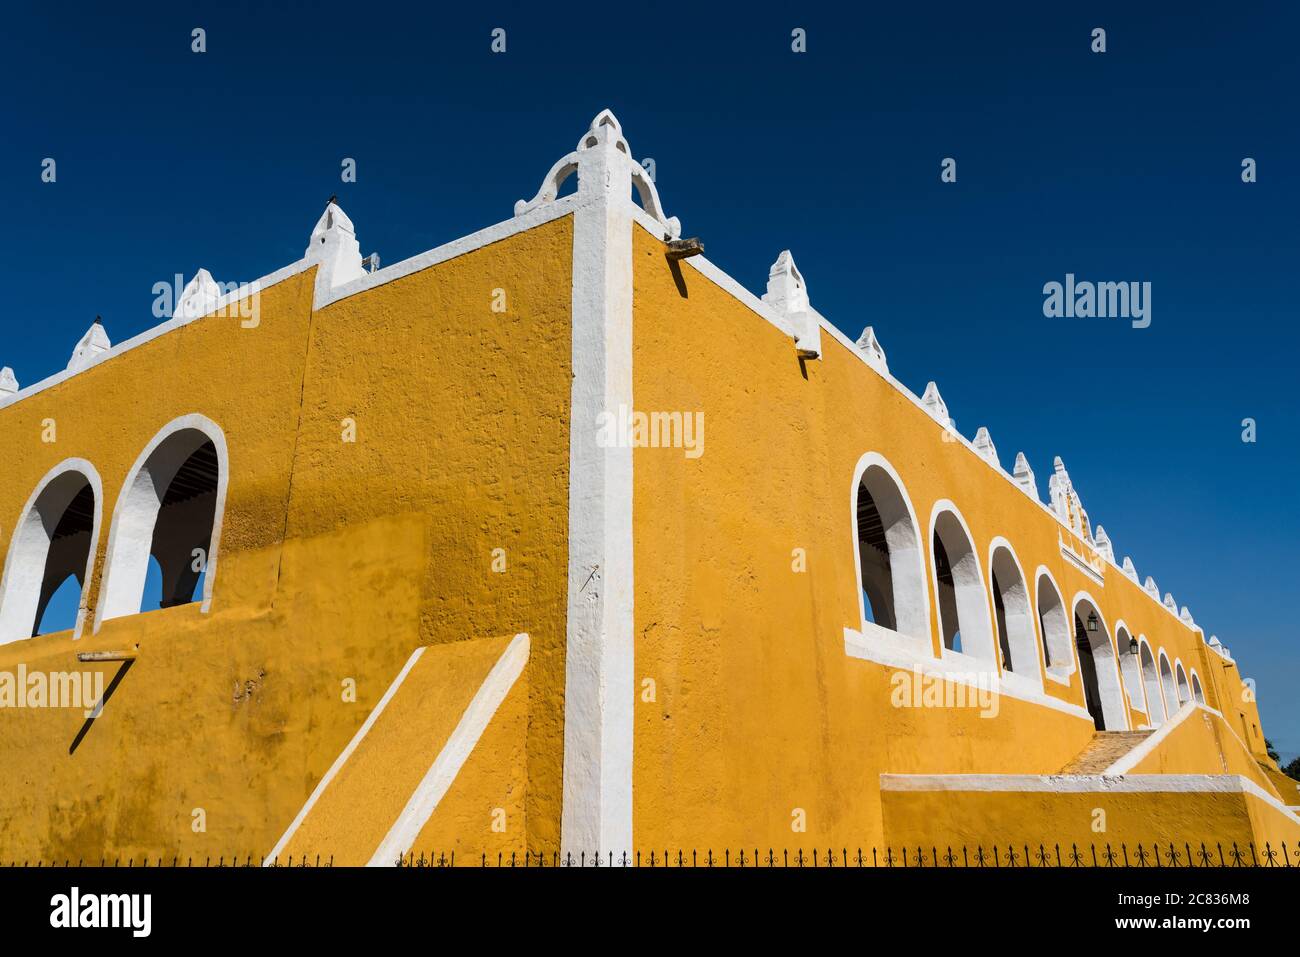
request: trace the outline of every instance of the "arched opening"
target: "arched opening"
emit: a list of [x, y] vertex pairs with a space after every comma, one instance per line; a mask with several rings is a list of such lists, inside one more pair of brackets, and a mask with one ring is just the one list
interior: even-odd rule
[[1058, 590], [1048, 574], [1040, 571], [1036, 587], [1036, 602], [1045, 663], [1049, 674], [1062, 680], [1073, 671], [1073, 659], [1069, 625], [1063, 601]]
[[1192, 696], [1186, 673], [1181, 662], [1177, 662], [1175, 667], [1176, 689], [1177, 699], [1180, 707], [1190, 701]]
[[939, 507], [933, 520], [932, 548], [941, 631], [944, 648], [995, 663], [997, 658], [990, 626], [988, 602], [975, 550], [964, 523], [952, 509]]
[[1146, 712], [1148, 707], [1144, 699], [1140, 667], [1137, 653], [1130, 650], [1134, 642], [1126, 626], [1121, 623], [1116, 626], [1116, 643], [1124, 689], [1129, 702], [1134, 709]]
[[1152, 728], [1160, 727], [1167, 720], [1154, 658], [1148, 643], [1143, 639], [1140, 643], [1140, 662], [1143, 682], [1147, 704], [1147, 712], [1148, 722]]
[[[92, 467], [80, 460], [69, 460], [47, 474], [33, 494], [15, 528], [6, 561], [0, 595], [0, 644], [55, 630], [79, 629], [85, 610], [84, 586], [91, 574], [100, 515], [100, 482]], [[60, 594], [47, 622], [45, 614], [56, 594]], [[75, 586], [75, 603], [69, 592]], [[70, 578], [76, 586], [65, 584]]]
[[1041, 688], [1041, 675], [1038, 662], [1037, 644], [1027, 586], [1017, 560], [1008, 545], [995, 543], [990, 560], [990, 571], [996, 624], [1004, 668], [1018, 676], [1029, 679]]
[[1170, 663], [1164, 651], [1159, 651], [1159, 671], [1162, 690], [1162, 697], [1168, 717], [1171, 717], [1177, 713], [1179, 706], [1175, 689], [1175, 683]]
[[916, 520], [898, 478], [880, 456], [869, 454], [860, 462], [853, 492], [854, 498], [855, 552], [861, 589], [863, 620], [914, 638], [928, 640], [928, 612], [924, 586], [923, 562]]
[[[142, 611], [210, 600], [226, 483], [224, 436], [207, 419], [191, 415], [164, 429], [145, 451], [127, 479], [115, 510], [109, 545], [100, 612], [101, 621]], [[147, 605], [145, 596], [150, 580], [151, 559], [156, 565], [157, 591], [151, 589]]]
[[53, 591], [40, 614], [33, 635], [42, 635], [75, 629], [80, 611], [80, 604], [82, 585], [77, 575], [70, 573]]
[[1128, 725], [1120, 683], [1117, 656], [1105, 623], [1095, 605], [1088, 597], [1076, 598], [1074, 609], [1075, 637], [1086, 706], [1098, 730], [1126, 730]]
[[1193, 699], [1199, 704], [1205, 705], [1206, 701], [1204, 696], [1203, 689], [1198, 674], [1193, 670], [1191, 677]]

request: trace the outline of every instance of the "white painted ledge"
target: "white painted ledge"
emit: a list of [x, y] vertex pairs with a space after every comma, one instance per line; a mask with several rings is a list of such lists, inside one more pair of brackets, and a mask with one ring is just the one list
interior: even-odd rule
[[1091, 775], [994, 775], [984, 774], [918, 775], [881, 773], [880, 778], [881, 791], [920, 793], [1169, 793], [1196, 794], [1200, 793], [1249, 794], [1266, 803], [1300, 826], [1300, 819], [1292, 809], [1248, 779], [1239, 775]]
[[1044, 673], [1048, 680], [1050, 680], [1060, 685], [1068, 687], [1071, 682], [1071, 675], [1075, 672], [1072, 663], [1069, 669], [1061, 668], [1054, 666], [1047, 668]]
[[863, 626], [867, 631], [844, 628], [845, 653], [848, 657], [868, 661], [888, 667], [911, 671], [918, 670], [926, 677], [941, 678], [982, 691], [992, 690], [998, 695], [1046, 708], [1092, 723], [1092, 717], [1085, 709], [1050, 696], [1032, 687], [1026, 688], [1016, 682], [1006, 682], [998, 678], [993, 688], [979, 687], [971, 680], [972, 674], [989, 673], [988, 662], [947, 650], [943, 659], [934, 658], [927, 643], [923, 651], [917, 639], [906, 637], [864, 621]]
[[[868, 621], [862, 621], [859, 631], [845, 628], [846, 651], [852, 656], [889, 663], [893, 655], [900, 663], [900, 667], [911, 667], [912, 662], [921, 658], [933, 660], [930, 640], [914, 636], [906, 635]], [[848, 650], [851, 641], [857, 652]]]

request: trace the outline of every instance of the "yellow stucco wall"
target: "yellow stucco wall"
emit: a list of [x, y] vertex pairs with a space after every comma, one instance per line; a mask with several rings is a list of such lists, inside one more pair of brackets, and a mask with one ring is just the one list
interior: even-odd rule
[[510, 863], [512, 853], [522, 865], [525, 853], [538, 854], [538, 849], [527, 845], [525, 798], [527, 794], [526, 755], [529, 698], [526, 672], [509, 692], [427, 824], [421, 830], [412, 847], [413, 859], [454, 861], [457, 866], [472, 866], [484, 863]]
[[[558, 845], [562, 757], [569, 446], [571, 217], [562, 218], [312, 312], [313, 269], [297, 274], [262, 292], [258, 328], [210, 317], [177, 329], [0, 411], [0, 447], [23, 451], [6, 457], [0, 492], [0, 556], [32, 488], [52, 465], [72, 455], [90, 460], [103, 478], [105, 498], [90, 596], [93, 619], [110, 517], [126, 472], [160, 427], [180, 415], [200, 411], [225, 430], [230, 478], [211, 613], [191, 605], [107, 621], [99, 635], [75, 641], [65, 632], [0, 646], [0, 669], [69, 670], [76, 652], [140, 645], [140, 655], [73, 756], [67, 750], [83, 720], [78, 711], [13, 711], [0, 716], [0, 751], [6, 771], [0, 793], [0, 858], [34, 860], [145, 854], [216, 859], [266, 854], [416, 646], [527, 631], [532, 637], [527, 696], [527, 824], [530, 843], [547, 851]], [[57, 443], [41, 444], [41, 420], [58, 420]], [[506, 290], [508, 311], [492, 312], [493, 289]], [[506, 572], [492, 572], [492, 548], [505, 549]], [[345, 417], [356, 422], [356, 443], [341, 441]], [[206, 832], [190, 828], [195, 808], [206, 813]], [[344, 681], [355, 680], [356, 702], [343, 701]]]
[[1185, 860], [1187, 843], [1197, 852], [1202, 841], [1212, 850], [1221, 842], [1228, 849], [1235, 840], [1244, 853], [1256, 838], [1247, 795], [1235, 793], [1160, 791], [1155, 792], [1063, 793], [1036, 791], [939, 791], [921, 792], [885, 791], [883, 801], [890, 846], [938, 846], [941, 856], [947, 846], [984, 846], [1013, 844], [1021, 855], [1026, 844], [1033, 854], [1041, 843], [1052, 852], [1058, 842], [1066, 856], [1072, 843], [1086, 850], [1085, 863], [1092, 864], [1090, 847], [1096, 844], [1100, 862], [1105, 844], [1109, 843], [1118, 856], [1127, 844], [1132, 864], [1137, 862], [1131, 851], [1141, 842], [1150, 853], [1152, 842], [1175, 843]]
[[1196, 708], [1160, 739], [1158, 746], [1131, 768], [1133, 774], [1234, 774], [1248, 778], [1274, 797], [1279, 797], [1271, 780], [1264, 774], [1257, 761], [1219, 715], [1202, 708]]
[[[192, 605], [114, 619], [76, 642], [68, 632], [0, 645], [0, 669], [72, 670], [77, 652], [141, 647], [106, 710], [68, 754], [85, 718], [69, 710], [9, 711], [0, 716], [0, 859], [255, 858], [267, 853], [416, 647], [529, 632], [530, 661], [415, 848], [469, 854], [558, 849], [562, 793], [571, 357], [572, 218], [566, 216], [312, 312], [312, 269], [263, 291], [257, 328], [240, 328], [239, 317], [199, 319], [0, 411], [0, 447], [11, 449], [0, 488], [0, 555], [5, 555], [24, 502], [47, 469], [70, 456], [92, 461], [105, 484], [87, 618], [93, 622], [113, 506], [136, 456], [167, 421], [198, 411], [224, 429], [231, 469], [211, 612]], [[1118, 621], [1199, 673], [1208, 700], [1259, 755], [1258, 709], [1235, 669], [1113, 567], [1099, 585], [1060, 555], [1061, 526], [827, 333], [821, 359], [800, 365], [790, 339], [686, 263], [675, 279], [658, 240], [634, 226], [634, 395], [637, 410], [705, 412], [705, 455], [695, 460], [676, 448], [634, 450], [636, 689], [633, 814], [638, 847], [873, 845], [898, 839], [879, 781], [881, 773], [1055, 773], [1093, 738], [1090, 720], [1002, 695], [995, 718], [971, 708], [892, 707], [894, 668], [846, 655], [843, 630], [860, 626], [850, 499], [854, 465], [871, 450], [898, 469], [925, 535], [934, 502], [952, 498], [970, 527], [986, 580], [989, 542], [1006, 536], [1028, 577], [1046, 565], [1069, 605], [1077, 591], [1092, 595], [1112, 632]], [[1211, 802], [1202, 809], [1232, 834], [1250, 810], [1260, 828], [1277, 828], [1265, 809]], [[472, 681], [430, 690], [450, 717]], [[1083, 706], [1077, 670], [1068, 687], [1045, 681], [1045, 694]], [[940, 647], [931, 568], [926, 568], [933, 650]], [[993, 822], [1035, 809], [1015, 799], [995, 810]], [[1067, 823], [1046, 805], [1043, 825], [1073, 833]], [[40, 442], [48, 418], [57, 421], [57, 441]], [[1193, 741], [1189, 761], [1218, 759]], [[507, 312], [492, 312], [496, 289], [506, 292]], [[499, 807], [507, 830], [491, 829]]]
[[[939, 425], [842, 344], [823, 331], [821, 359], [800, 364], [791, 339], [686, 262], [675, 277], [658, 240], [634, 226], [634, 398], [637, 411], [704, 412], [705, 452], [688, 459], [681, 449], [639, 448], [634, 451], [636, 680], [654, 679], [656, 701], [637, 700], [633, 825], [638, 846], [691, 846], [706, 841], [782, 846], [880, 842], [884, 836], [878, 774], [915, 772], [1054, 773], [1093, 737], [1091, 721], [1003, 696], [998, 718], [986, 720], [970, 709], [891, 707], [891, 668], [846, 656], [843, 629], [860, 627], [850, 492], [855, 466], [865, 452], [879, 452], [899, 472], [925, 537], [932, 508], [941, 499], [952, 499], [970, 527], [987, 588], [989, 546], [997, 535], [1009, 540], [1030, 583], [1040, 564], [1052, 572], [1068, 609], [1079, 591], [1091, 594], [1112, 634], [1118, 621], [1208, 679], [1202, 639], [1113, 567], [1101, 585], [1061, 556], [1061, 524], [960, 443], [946, 441]], [[1084, 706], [1078, 670], [1067, 687], [1045, 680], [1045, 694]], [[925, 569], [934, 652], [941, 647], [931, 568]], [[1229, 674], [1219, 673], [1216, 694], [1238, 694]], [[807, 573], [793, 571], [794, 549], [806, 552]], [[791, 830], [800, 810], [806, 817], [806, 831]], [[1132, 708], [1131, 727], [1145, 723], [1145, 715]]]

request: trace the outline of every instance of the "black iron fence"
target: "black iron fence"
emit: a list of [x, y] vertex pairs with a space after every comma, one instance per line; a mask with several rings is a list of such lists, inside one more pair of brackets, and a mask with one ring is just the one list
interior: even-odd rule
[[[1022, 845], [896, 846], [861, 848], [760, 849], [651, 850], [632, 853], [513, 852], [462, 858], [458, 863], [484, 867], [701, 867], [746, 868], [762, 867], [862, 868], [1063, 868], [1188, 867], [1207, 868], [1300, 867], [1300, 845], [1246, 844], [1149, 842], [1119, 844]], [[408, 854], [396, 863], [400, 867], [457, 867], [456, 853]]]
[[[859, 848], [733, 849], [657, 849], [632, 853], [548, 852], [519, 851], [457, 856], [457, 851], [411, 853], [393, 862], [398, 868], [491, 867], [519, 868], [612, 867], [689, 868], [1061, 868], [1300, 868], [1300, 844], [1246, 843], [1109, 842], [1085, 844], [901, 846]], [[253, 867], [304, 868], [336, 866], [333, 856], [314, 855], [270, 860], [252, 855], [209, 857], [145, 857], [8, 861], [6, 866], [36, 868], [89, 867], [163, 868], [174, 867]]]

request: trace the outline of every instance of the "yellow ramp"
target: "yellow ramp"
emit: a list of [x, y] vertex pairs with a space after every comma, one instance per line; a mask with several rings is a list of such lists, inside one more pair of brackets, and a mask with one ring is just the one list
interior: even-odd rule
[[344, 866], [390, 866], [411, 849], [524, 670], [529, 654], [529, 636], [521, 635], [421, 647], [412, 654], [370, 715], [318, 784], [267, 859], [268, 863], [319, 856]]

